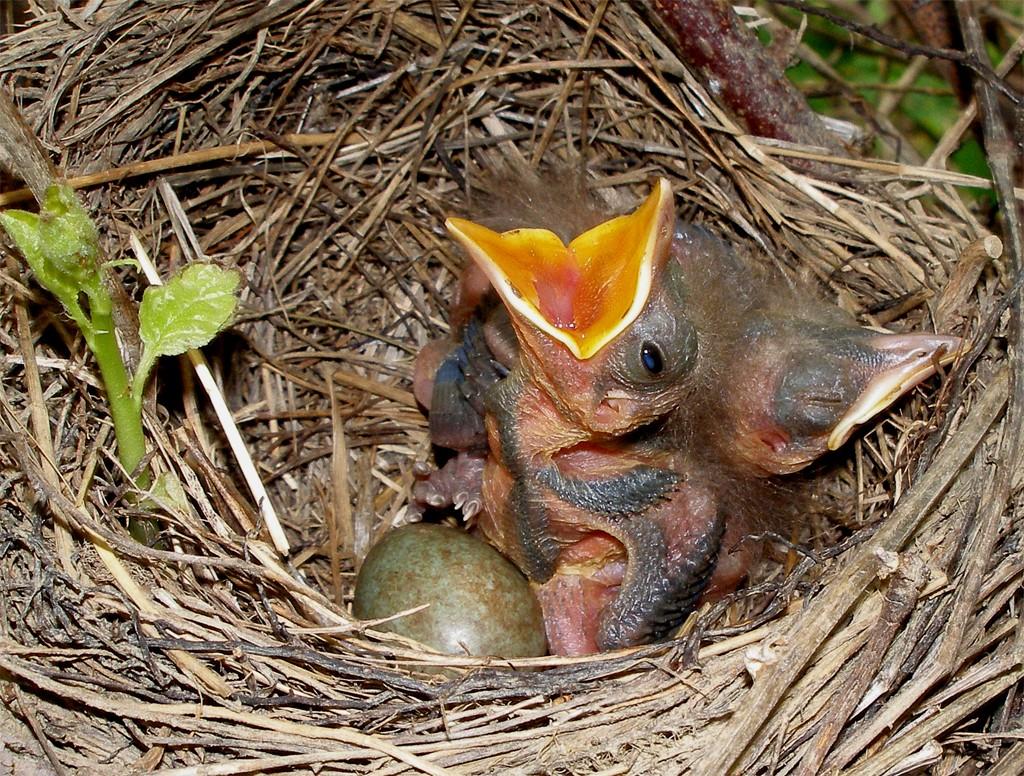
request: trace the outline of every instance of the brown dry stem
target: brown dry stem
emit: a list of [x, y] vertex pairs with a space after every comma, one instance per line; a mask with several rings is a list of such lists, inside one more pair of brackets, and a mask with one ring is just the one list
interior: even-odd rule
[[[182, 245], [244, 273], [243, 310], [233, 328], [206, 355], [282, 523], [293, 553], [284, 561], [272, 549], [210, 405], [176, 369], [163, 370], [145, 421], [159, 468], [175, 472], [184, 492], [160, 506], [169, 549], [141, 548], [122, 529], [137, 510], [121, 488], [96, 382], [80, 342], [45, 296], [5, 269], [0, 302], [0, 699], [37, 732], [45, 750], [68, 773], [147, 767], [174, 774], [309, 770], [327, 773], [693, 773], [886, 772], [915, 766], [950, 775], [977, 761], [1008, 774], [1019, 761], [1020, 590], [1024, 569], [1019, 473], [1005, 466], [1016, 403], [1005, 375], [1020, 368], [1006, 308], [1017, 270], [991, 246], [991, 224], [965, 191], [994, 184], [944, 167], [969, 122], [950, 130], [939, 157], [921, 165], [907, 152], [855, 160], [748, 134], [624, 3], [423, 3], [104, 0], [37, 15], [0, 45], [0, 86], [12, 89], [31, 129], [64, 172], [79, 182], [110, 246], [138, 239], [165, 275], [182, 261]], [[346, 611], [358, 558], [373, 539], [403, 520], [414, 466], [430, 457], [426, 423], [411, 392], [412, 356], [447, 328], [447, 306], [462, 259], [442, 232], [443, 219], [464, 208], [468, 181], [505, 158], [532, 159], [587, 167], [588, 185], [614, 208], [630, 208], [656, 174], [672, 179], [681, 215], [710, 225], [772, 267], [872, 323], [903, 330], [951, 327], [969, 341], [964, 363], [921, 388], [824, 466], [806, 520], [791, 539], [805, 551], [787, 566], [788, 544], [773, 545], [748, 588], [699, 612], [680, 641], [580, 659], [489, 660], [436, 655], [356, 623]], [[48, 479], [31, 418], [44, 409], [57, 476]], [[862, 105], [868, 126], [892, 127], [897, 90], [881, 113]], [[1005, 17], [989, 17], [1016, 54], [1021, 32]], [[31, 317], [31, 339], [16, 333], [18, 303]], [[68, 524], [72, 542], [58, 551], [54, 520]], [[1021, 201], [1021, 189], [1000, 185], [1004, 202]]]

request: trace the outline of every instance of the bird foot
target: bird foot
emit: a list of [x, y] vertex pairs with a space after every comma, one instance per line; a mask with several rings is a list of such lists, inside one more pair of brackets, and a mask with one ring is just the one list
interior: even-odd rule
[[467, 520], [478, 514], [482, 506], [482, 485], [485, 455], [477, 453], [461, 452], [450, 459], [439, 469], [431, 469], [427, 464], [417, 463], [412, 471], [417, 481], [413, 484], [411, 509], [421, 515], [427, 508], [440, 509], [451, 507], [459, 509]]

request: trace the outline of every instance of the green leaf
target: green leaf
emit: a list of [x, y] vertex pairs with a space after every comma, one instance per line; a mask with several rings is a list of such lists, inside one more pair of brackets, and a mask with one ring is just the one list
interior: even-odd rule
[[149, 287], [144, 293], [139, 312], [141, 338], [146, 348], [153, 351], [154, 356], [175, 355], [206, 345], [223, 328], [229, 323], [237, 304], [236, 290], [239, 284], [239, 274], [211, 264], [192, 264], [180, 272], [165, 285]]
[[159, 475], [150, 492], [154, 500], [172, 514], [188, 515], [190, 511], [188, 498], [180, 481], [174, 474], [166, 472]]
[[139, 311], [140, 336], [144, 346], [137, 372], [133, 380], [133, 396], [138, 404], [141, 400], [142, 389], [150, 371], [158, 358], [163, 355], [177, 355], [205, 345], [229, 323], [237, 304], [236, 290], [240, 280], [239, 273], [210, 264], [191, 264], [162, 286], [153, 286], [145, 290]]
[[43, 261], [43, 250], [41, 245], [40, 224], [41, 220], [39, 216], [30, 212], [14, 209], [0, 213], [0, 223], [38, 276], [36, 266]]
[[78, 303], [78, 295], [83, 292], [91, 295], [102, 286], [98, 263], [99, 249], [97, 232], [88, 214], [81, 206], [73, 190], [64, 184], [48, 187], [39, 215], [25, 211], [9, 210], [0, 215], [0, 222], [25, 257], [41, 285], [54, 294], [80, 324], [81, 309]]

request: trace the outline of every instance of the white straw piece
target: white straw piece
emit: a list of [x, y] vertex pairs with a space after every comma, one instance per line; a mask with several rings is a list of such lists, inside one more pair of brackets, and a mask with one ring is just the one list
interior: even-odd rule
[[[203, 353], [197, 349], [188, 350], [188, 356], [200, 381], [212, 404], [240, 469], [260, 512], [275, 548], [284, 558], [290, 554], [290, 546], [272, 503], [223, 395], [213, 376]], [[164, 284], [136, 232], [132, 230], [129, 237], [132, 249], [150, 285], [160, 286]]]

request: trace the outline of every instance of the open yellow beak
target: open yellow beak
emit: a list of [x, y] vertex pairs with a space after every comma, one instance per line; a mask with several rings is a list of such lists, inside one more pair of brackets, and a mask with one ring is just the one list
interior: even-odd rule
[[464, 219], [450, 218], [445, 222], [449, 232], [485, 272], [507, 307], [566, 347], [581, 361], [591, 358], [635, 320], [648, 301], [657, 257], [667, 252], [675, 216], [673, 198], [667, 179], [658, 179], [651, 194], [635, 212], [602, 223], [573, 239], [567, 247], [554, 233], [546, 229], [522, 228], [500, 233]]
[[947, 335], [918, 333], [898, 335], [892, 334], [879, 336], [872, 343], [884, 365], [869, 382], [829, 435], [828, 450], [836, 450], [848, 440], [857, 426], [867, 421], [888, 407], [899, 398], [921, 382], [935, 374], [939, 367], [947, 365], [955, 360], [961, 352], [963, 345], [961, 338]]

